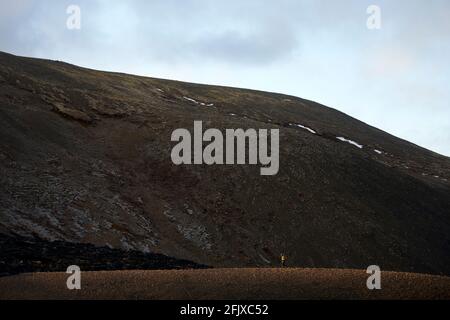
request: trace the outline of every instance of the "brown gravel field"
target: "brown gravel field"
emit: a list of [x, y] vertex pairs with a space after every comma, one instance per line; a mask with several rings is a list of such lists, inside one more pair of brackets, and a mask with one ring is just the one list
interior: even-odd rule
[[410, 273], [382, 272], [382, 290], [369, 291], [366, 286], [367, 275], [364, 270], [308, 269], [288, 268], [284, 269], [268, 268], [250, 268], [244, 269], [173, 270], [93, 272], [83, 272], [81, 278], [82, 290], [71, 291], [66, 288], [67, 273], [36, 273], [0, 278], [0, 299], [147, 299], [154, 300], [169, 299], [210, 300], [233, 299], [274, 299], [278, 300], [315, 299], [450, 299], [450, 277], [444, 277]]

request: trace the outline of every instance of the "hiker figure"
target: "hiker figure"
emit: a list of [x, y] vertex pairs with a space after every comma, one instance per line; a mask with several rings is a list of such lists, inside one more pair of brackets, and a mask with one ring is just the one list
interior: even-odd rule
[[286, 265], [286, 258], [285, 254], [281, 254], [281, 258], [280, 256], [281, 262], [281, 266], [283, 269]]

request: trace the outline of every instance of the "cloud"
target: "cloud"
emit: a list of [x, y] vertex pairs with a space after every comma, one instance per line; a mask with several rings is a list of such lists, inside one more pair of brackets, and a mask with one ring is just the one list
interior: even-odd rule
[[[382, 15], [382, 29], [374, 31], [366, 29], [367, 7], [374, 3], [370, 0], [281, 0], [275, 1], [245, 0], [214, 1], [206, 0], [135, 0], [131, 1], [113, 0], [0, 0], [0, 50], [22, 55], [62, 60], [87, 67], [196, 82], [236, 86], [288, 93], [317, 101], [336, 108], [387, 131], [450, 156], [450, 142], [448, 138], [450, 112], [448, 84], [450, 80], [450, 2], [446, 0], [427, 2], [420, 0], [378, 0]], [[66, 7], [71, 4], [80, 5], [82, 12], [82, 30], [72, 31], [66, 29]], [[420, 131], [415, 129], [420, 126], [426, 129]]]
[[19, 18], [25, 14], [33, 7], [36, 2], [35, 0], [18, 0], [12, 1], [2, 0], [0, 1], [1, 5], [0, 18], [0, 23], [4, 23], [8, 21]]
[[186, 45], [190, 55], [194, 55], [197, 57], [203, 57], [208, 60], [214, 60], [231, 64], [237, 64], [250, 66], [255, 65], [266, 65], [283, 58], [288, 59], [291, 53], [297, 48], [298, 42], [294, 35], [288, 29], [286, 33], [281, 30], [264, 30], [251, 34], [244, 34], [238, 31], [232, 30], [216, 34], [210, 34], [204, 35]]
[[416, 61], [414, 56], [414, 53], [410, 51], [406, 51], [401, 48], [389, 47], [385, 47], [378, 51], [368, 58], [368, 68], [370, 75], [386, 77], [391, 76], [401, 76], [414, 68]]

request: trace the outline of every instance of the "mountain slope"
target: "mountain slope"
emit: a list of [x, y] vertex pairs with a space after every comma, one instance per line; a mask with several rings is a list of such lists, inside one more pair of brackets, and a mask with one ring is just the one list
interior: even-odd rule
[[[279, 253], [286, 252], [290, 266], [309, 267], [362, 268], [375, 264], [386, 270], [450, 274], [450, 159], [404, 141], [330, 108], [292, 96], [241, 89], [201, 85], [90, 70], [59, 62], [26, 58], [0, 53], [0, 233], [109, 246], [120, 249], [159, 253], [212, 266], [277, 266]], [[204, 165], [174, 166], [170, 160], [172, 131], [178, 128], [192, 129], [194, 120], [202, 120], [205, 128], [280, 128], [280, 170], [277, 176], [259, 176], [259, 166], [208, 166]], [[360, 148], [337, 137], [353, 141], [364, 147]]]

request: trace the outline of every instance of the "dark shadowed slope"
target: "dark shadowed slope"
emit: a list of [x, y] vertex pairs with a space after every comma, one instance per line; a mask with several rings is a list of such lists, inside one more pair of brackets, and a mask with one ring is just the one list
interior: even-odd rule
[[83, 271], [130, 270], [150, 270], [193, 269], [200, 269], [207, 268], [207, 266], [197, 264], [190, 261], [176, 259], [159, 254], [145, 253], [139, 251], [114, 249], [107, 247], [100, 247], [90, 244], [72, 243], [61, 241], [46, 241], [41, 239], [2, 235], [0, 233], [0, 278], [22, 273], [43, 272], [65, 272], [69, 266], [76, 265]]
[[[277, 266], [279, 253], [286, 252], [289, 265], [305, 267], [363, 268], [376, 263], [386, 270], [409, 271], [450, 274], [450, 160], [379, 130], [337, 111], [307, 100], [285, 95], [240, 89], [200, 85], [90, 70], [58, 62], [18, 57], [0, 53], [0, 233], [39, 237], [44, 239], [87, 243], [163, 254], [214, 266]], [[174, 166], [170, 159], [172, 131], [177, 128], [192, 128], [194, 120], [203, 120], [205, 128], [280, 128], [280, 173], [276, 176], [259, 176], [259, 166]], [[342, 137], [363, 145], [361, 149], [336, 137]]]

